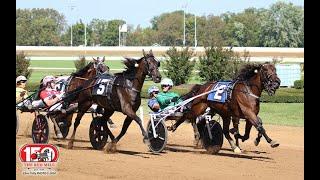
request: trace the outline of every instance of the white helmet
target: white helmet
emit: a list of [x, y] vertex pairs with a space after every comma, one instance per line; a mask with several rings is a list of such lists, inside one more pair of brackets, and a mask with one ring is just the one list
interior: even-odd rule
[[159, 88], [156, 86], [151, 86], [148, 90], [148, 94], [151, 94], [153, 92], [157, 92], [158, 91], [159, 93]]
[[172, 80], [168, 78], [165, 78], [161, 80], [160, 84], [163, 85], [168, 85], [173, 86], [173, 81]]
[[55, 77], [53, 76], [47, 76], [43, 78], [42, 83], [45, 87], [49, 82], [51, 82], [55, 80]]
[[16, 78], [16, 83], [18, 83], [20, 81], [27, 81], [27, 78], [24, 76], [21, 75]]

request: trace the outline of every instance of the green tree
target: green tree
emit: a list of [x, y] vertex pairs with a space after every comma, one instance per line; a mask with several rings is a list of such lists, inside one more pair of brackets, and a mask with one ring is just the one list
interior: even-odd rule
[[223, 22], [221, 18], [217, 16], [213, 16], [209, 15], [206, 19], [205, 17], [200, 18], [200, 20], [198, 23], [198, 43], [200, 46], [204, 46], [206, 47], [215, 45], [222, 46], [226, 45], [224, 37], [225, 22]]
[[190, 49], [188, 47], [184, 48], [180, 51], [177, 50], [177, 48], [173, 47], [166, 51], [165, 57], [168, 58], [164, 62], [164, 69], [168, 71], [165, 71], [165, 75], [171, 79], [172, 79], [175, 85], [178, 85], [186, 83], [190, 77], [193, 69], [195, 65], [195, 61], [193, 59], [191, 62], [191, 56], [192, 58], [194, 52]]
[[157, 42], [159, 44], [163, 46], [175, 46], [180, 45], [180, 47], [183, 43], [183, 11], [174, 11], [176, 12], [168, 13], [164, 13], [159, 16], [154, 17], [151, 21], [152, 27], [152, 29], [156, 31]]
[[[85, 25], [80, 18], [80, 21], [73, 25], [72, 26], [72, 45], [75, 46], [85, 45]], [[67, 45], [70, 46], [71, 44], [71, 27], [69, 27], [66, 33], [63, 35], [62, 40], [66, 46]], [[91, 29], [87, 27], [86, 30], [87, 45], [93, 44], [92, 43], [93, 38], [89, 35], [93, 34]]]
[[125, 24], [126, 22], [122, 20], [110, 20], [112, 21], [108, 21], [108, 25], [105, 31], [103, 31], [101, 38], [101, 45], [106, 46], [118, 46], [119, 44], [119, 26]]
[[30, 65], [30, 59], [27, 59], [24, 53], [25, 52], [18, 52], [20, 53], [16, 53], [16, 77], [22, 75], [26, 77], [28, 79], [30, 76], [32, 72], [32, 70], [30, 69], [28, 69]]
[[260, 46], [259, 41], [259, 36], [261, 33], [261, 22], [263, 9], [247, 8], [249, 9], [246, 9], [242, 12], [235, 14], [229, 14], [227, 15], [225, 14], [221, 17], [226, 23], [225, 33], [227, 42], [228, 45], [244, 47], [249, 46], [249, 47], [253, 47]]
[[156, 31], [150, 28], [146, 28], [144, 29], [139, 26], [133, 31], [128, 32], [127, 41], [127, 45], [130, 46], [150, 46], [156, 43], [157, 43], [156, 32]]
[[57, 11], [53, 9], [42, 9], [35, 8], [31, 9], [16, 9], [16, 45], [22, 45], [45, 46], [61, 45], [60, 39], [60, 35], [61, 36], [64, 29], [65, 23], [65, 17]]
[[266, 47], [304, 47], [304, 9], [298, 6], [294, 6], [292, 3], [278, 2], [273, 4], [270, 9], [263, 14], [264, 17], [261, 23], [261, 27], [262, 29], [260, 39], [261, 43]]
[[249, 53], [245, 53], [246, 58], [242, 61], [238, 54], [236, 54], [230, 49], [225, 49], [220, 46], [214, 47], [216, 46], [210, 46], [212, 47], [207, 47], [205, 51], [205, 55], [199, 57], [199, 63], [198, 67], [200, 79], [204, 81], [221, 80], [225, 80], [232, 79], [234, 76], [239, 70], [241, 65], [246, 62]]
[[89, 24], [88, 28], [92, 33], [90, 34], [91, 44], [92, 45], [98, 45], [102, 44], [102, 39], [104, 31], [106, 31], [108, 26], [108, 21], [99, 19], [93, 19]]

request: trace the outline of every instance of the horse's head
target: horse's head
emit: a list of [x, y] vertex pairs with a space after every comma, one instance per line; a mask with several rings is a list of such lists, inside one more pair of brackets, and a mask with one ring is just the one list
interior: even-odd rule
[[160, 63], [160, 61], [156, 60], [153, 54], [152, 50], [151, 49], [147, 55], [143, 49], [143, 53], [144, 57], [141, 59], [143, 59], [145, 63], [144, 62], [145, 69], [144, 71], [150, 76], [155, 83], [159, 83], [161, 80], [161, 75], [159, 71]]
[[271, 97], [274, 93], [275, 94], [276, 89], [278, 89], [280, 85], [281, 81], [277, 75], [275, 66], [272, 64], [270, 63], [260, 64], [260, 71], [259, 71], [261, 76], [261, 80], [264, 88]]
[[96, 58], [98, 59], [93, 58], [93, 65], [96, 71], [96, 74], [101, 74], [110, 72], [109, 71], [109, 67], [105, 65], [104, 60], [105, 62], [105, 57], [102, 58], [102, 59], [98, 57]]

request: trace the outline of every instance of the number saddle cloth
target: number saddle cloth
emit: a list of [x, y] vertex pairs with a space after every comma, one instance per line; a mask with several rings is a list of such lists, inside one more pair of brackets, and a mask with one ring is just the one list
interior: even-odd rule
[[224, 103], [229, 99], [230, 99], [233, 87], [235, 83], [234, 83], [231, 81], [218, 81], [215, 86], [213, 86], [212, 90], [215, 90], [212, 92], [208, 94], [207, 100], [212, 101], [223, 103]]
[[101, 74], [97, 79], [94, 85], [93, 90], [93, 95], [104, 96], [105, 96], [109, 99], [111, 99], [112, 88], [115, 80], [116, 79], [115, 76], [113, 76], [109, 74]]

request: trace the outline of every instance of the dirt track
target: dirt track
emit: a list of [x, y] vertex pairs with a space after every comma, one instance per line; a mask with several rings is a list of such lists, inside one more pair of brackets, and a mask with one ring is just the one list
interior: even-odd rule
[[[149, 152], [147, 146], [142, 143], [142, 136], [136, 123], [133, 122], [129, 128], [127, 134], [122, 138], [117, 147], [118, 151], [116, 154], [107, 154], [102, 151], [93, 150], [89, 141], [88, 132], [91, 116], [87, 115], [84, 117], [77, 131], [76, 140], [73, 150], [66, 149], [69, 140], [62, 140], [58, 141], [51, 138], [49, 143], [58, 146], [60, 154], [56, 176], [26, 176], [22, 175], [22, 167], [19, 157], [19, 148], [26, 143], [33, 143], [30, 136], [33, 117], [30, 113], [23, 113], [20, 117], [20, 126], [18, 134], [16, 137], [16, 175], [17, 179], [90, 179], [146, 179], [241, 179], [304, 179], [304, 127], [291, 127], [264, 125], [270, 137], [280, 142], [279, 148], [271, 148], [263, 138], [258, 147], [254, 146], [253, 141], [257, 134], [255, 129], [252, 130], [251, 138], [240, 146], [246, 151], [239, 155], [232, 152], [228, 143], [224, 140], [223, 149], [216, 155], [207, 155], [205, 150], [194, 149], [192, 144], [193, 136], [193, 131], [191, 125], [186, 123], [181, 125], [175, 133], [168, 132], [168, 145], [164, 153], [156, 155]], [[124, 116], [118, 112], [112, 118], [118, 127], [112, 131], [116, 136], [120, 132]], [[242, 122], [240, 130], [243, 134], [244, 122]], [[72, 125], [68, 137], [69, 138], [73, 129]]]

